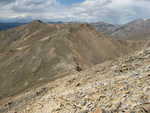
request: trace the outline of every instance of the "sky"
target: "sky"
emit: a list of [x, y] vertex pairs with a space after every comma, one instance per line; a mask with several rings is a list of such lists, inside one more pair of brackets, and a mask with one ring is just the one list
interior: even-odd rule
[[86, 1], [84, 0], [56, 0], [61, 4], [66, 5], [70, 5], [80, 3]]
[[147, 19], [145, 18], [150, 18], [150, 0], [0, 0], [0, 21], [19, 21], [36, 20], [38, 19], [46, 21], [69, 21], [90, 22], [97, 22], [102, 21], [114, 24], [124, 24], [133, 20], [141, 18]]

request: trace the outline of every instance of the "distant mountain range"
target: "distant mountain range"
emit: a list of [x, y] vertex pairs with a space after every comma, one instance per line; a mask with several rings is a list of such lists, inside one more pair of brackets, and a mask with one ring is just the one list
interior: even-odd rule
[[109, 35], [111, 37], [116, 39], [127, 40], [127, 39], [130, 40], [135, 40], [139, 39], [137, 40], [146, 39], [150, 39], [150, 19], [145, 20], [143, 19], [140, 19], [133, 21], [124, 25], [114, 25], [102, 22], [91, 24], [92, 25], [95, 27], [98, 32], [101, 32], [105, 34], [105, 35]]
[[[106, 35], [108, 35], [116, 39], [145, 39], [150, 38], [150, 19], [145, 20], [143, 19], [138, 19], [140, 20], [136, 20], [131, 22], [124, 25], [115, 25], [103, 22], [92, 23], [88, 23], [91, 25], [95, 28], [96, 28], [97, 31], [102, 33]], [[5, 30], [19, 26], [20, 26], [26, 23], [0, 23], [0, 30]], [[46, 23], [53, 24], [63, 24], [64, 22], [59, 21], [57, 22], [48, 22]], [[71, 23], [78, 24], [80, 23], [74, 22], [67, 22], [69, 23], [64, 23], [66, 24]]]
[[23, 23], [0, 23], [0, 30], [5, 30], [19, 26], [25, 24]]
[[134, 39], [150, 39], [150, 19], [145, 20], [141, 19], [137, 20], [136, 20], [122, 26], [113, 32], [111, 34], [112, 37], [118, 39], [131, 39], [129, 40]]
[[115, 25], [103, 22], [99, 22], [95, 23], [91, 23], [92, 26], [95, 27], [98, 32], [101, 32], [108, 35], [109, 34], [110, 34], [117, 30], [120, 26], [119, 25]]
[[[22, 25], [27, 24], [27, 23], [17, 23], [17, 22], [16, 23], [15, 22], [12, 22], [12, 23], [5, 23], [4, 21], [3, 23], [0, 23], [0, 32], [1, 30], [6, 30], [11, 28], [14, 28]], [[58, 21], [58, 22], [46, 22], [50, 24], [62, 24], [64, 22]], [[29, 23], [29, 22], [28, 23]]]

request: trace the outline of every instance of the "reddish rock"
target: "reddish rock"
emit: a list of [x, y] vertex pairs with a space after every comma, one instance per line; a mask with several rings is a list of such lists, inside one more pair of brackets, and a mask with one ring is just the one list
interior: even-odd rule
[[106, 113], [104, 109], [98, 108], [97, 108], [94, 113]]

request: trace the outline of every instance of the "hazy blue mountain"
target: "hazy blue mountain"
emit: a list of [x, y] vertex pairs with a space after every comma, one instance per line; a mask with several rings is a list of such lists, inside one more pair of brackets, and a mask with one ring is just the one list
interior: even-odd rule
[[23, 23], [0, 23], [0, 30], [5, 30], [19, 26], [25, 24]]

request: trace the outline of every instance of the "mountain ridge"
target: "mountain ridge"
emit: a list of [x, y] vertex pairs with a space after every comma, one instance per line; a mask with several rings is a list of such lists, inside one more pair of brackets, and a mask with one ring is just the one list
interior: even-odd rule
[[111, 37], [118, 39], [122, 39], [127, 40], [125, 39], [136, 40], [149, 39], [150, 29], [149, 31], [150, 27], [150, 19], [145, 19], [147, 20], [141, 19], [137, 20], [136, 20], [122, 26], [110, 35], [113, 36]]
[[53, 80], [59, 77], [64, 76], [65, 73], [69, 73], [71, 71], [78, 71], [86, 69], [92, 66], [105, 61], [116, 58], [120, 56], [125, 55], [134, 51], [138, 49], [143, 46], [143, 42], [138, 42], [115, 40], [106, 36], [101, 33], [98, 33], [91, 25], [87, 24], [49, 24], [37, 21], [34, 21], [29, 24], [26, 24], [15, 28], [0, 32], [0, 74], [1, 72], [0, 79], [1, 80], [0, 87], [0, 94], [1, 98], [11, 96], [37, 84], [48, 81]]

